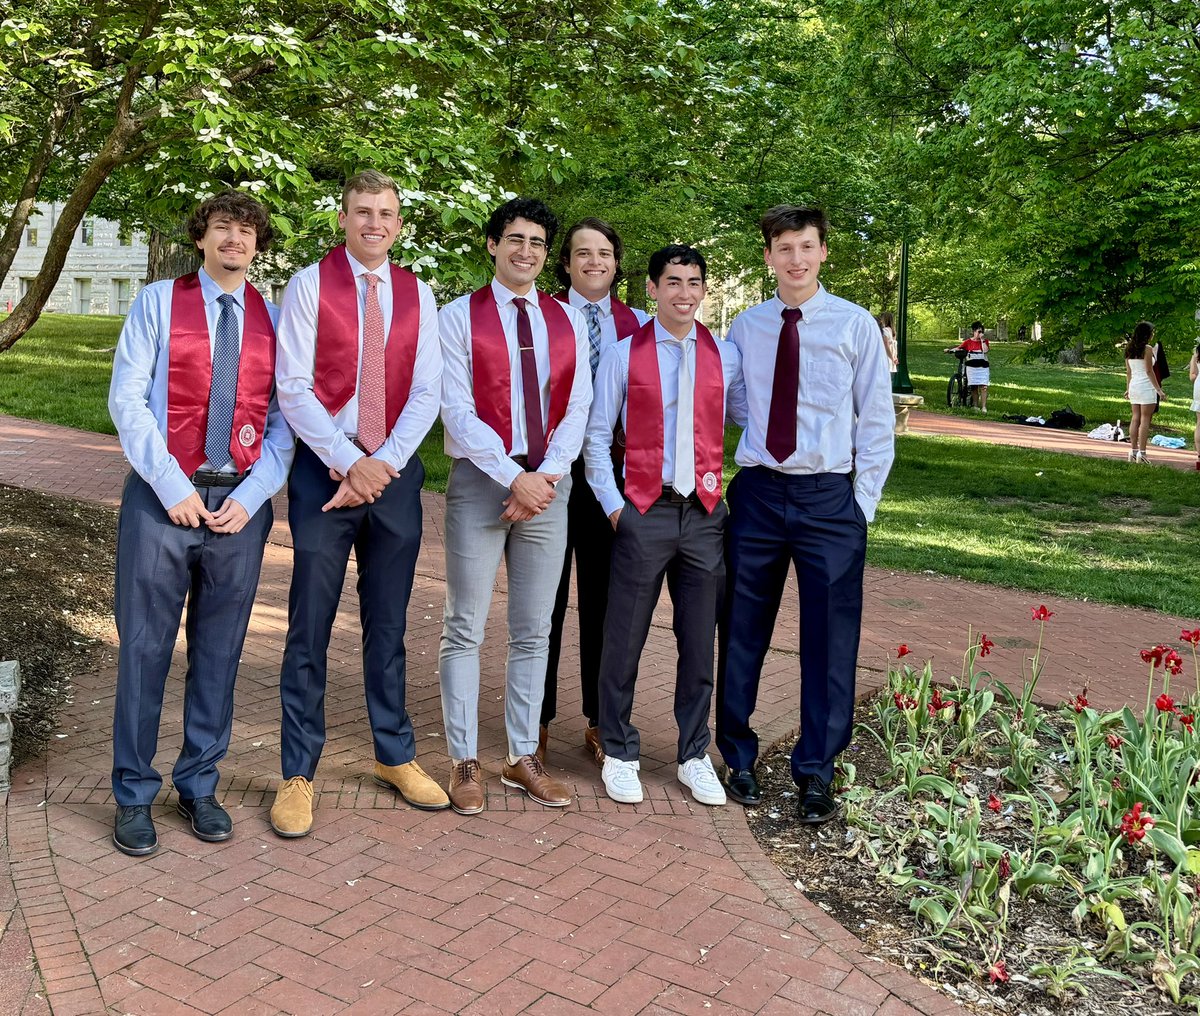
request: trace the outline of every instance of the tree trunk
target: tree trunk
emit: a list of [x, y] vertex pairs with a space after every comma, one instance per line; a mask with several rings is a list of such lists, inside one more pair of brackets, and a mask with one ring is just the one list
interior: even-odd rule
[[199, 253], [193, 242], [183, 243], [176, 238], [186, 234], [181, 223], [181, 228], [171, 233], [165, 233], [156, 228], [151, 231], [148, 241], [148, 253], [146, 278], [148, 283], [168, 279], [174, 279], [198, 270], [201, 264]]
[[43, 178], [52, 160], [55, 145], [67, 116], [66, 106], [61, 96], [57, 96], [42, 139], [33, 155], [3, 236], [0, 240], [0, 286], [5, 281], [19, 247], [22, 235], [36, 204], [36, 198]]

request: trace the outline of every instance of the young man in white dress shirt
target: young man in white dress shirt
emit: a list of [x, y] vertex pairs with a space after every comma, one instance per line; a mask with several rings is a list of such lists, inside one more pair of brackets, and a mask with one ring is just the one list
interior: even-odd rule
[[278, 388], [280, 404], [299, 441], [289, 485], [289, 518], [294, 548], [288, 631], [281, 672], [281, 784], [271, 811], [271, 827], [282, 837], [302, 837], [312, 829], [312, 783], [325, 741], [327, 651], [351, 549], [356, 557], [366, 700], [373, 741], [375, 781], [398, 792], [412, 806], [433, 811], [450, 806], [442, 789], [418, 765], [412, 721], [406, 710], [406, 615], [422, 533], [421, 489], [425, 471], [416, 450], [436, 418], [440, 401], [441, 355], [434, 298], [428, 286], [409, 271], [389, 263], [388, 253], [402, 224], [397, 186], [390, 177], [369, 169], [346, 181], [338, 220], [346, 241], [293, 277], [285, 293], [279, 328]]
[[[563, 630], [570, 596], [572, 557], [575, 563], [578, 610], [580, 672], [585, 748], [597, 765], [603, 765], [604, 755], [599, 735], [597, 686], [608, 592], [612, 530], [585, 477], [584, 459], [581, 454], [572, 465], [566, 552], [553, 613], [538, 750], [544, 762], [549, 725], [556, 716], [558, 671]], [[589, 346], [589, 364], [593, 381], [603, 350], [629, 337], [650, 318], [644, 311], [627, 306], [610, 294], [613, 286], [622, 278], [623, 243], [612, 226], [600, 219], [589, 217], [576, 223], [564, 234], [555, 276], [566, 289], [555, 297], [582, 312], [586, 320]]]
[[294, 442], [274, 397], [275, 311], [246, 280], [247, 267], [273, 237], [266, 208], [244, 193], [228, 191], [203, 201], [188, 224], [188, 232], [204, 259], [200, 272], [146, 286], [137, 296], [124, 323], [114, 359], [108, 406], [131, 470], [125, 483], [119, 517], [114, 611], [120, 640], [113, 737], [113, 791], [117, 806], [113, 843], [132, 857], [151, 854], [158, 844], [150, 807], [163, 781], [153, 766], [165, 686], [186, 599], [187, 670], [184, 693], [183, 747], [172, 774], [180, 811], [202, 841], [223, 841], [233, 833], [229, 816], [216, 800], [217, 766], [227, 751], [231, 734], [234, 684], [272, 518], [270, 499], [286, 479]]
[[[724, 805], [726, 798], [706, 751], [710, 741], [708, 721], [713, 685], [713, 650], [718, 607], [725, 580], [722, 535], [728, 512], [720, 497], [726, 412], [741, 420], [745, 408], [736, 347], [717, 340], [695, 318], [706, 291], [706, 265], [701, 253], [689, 246], [671, 244], [650, 257], [648, 291], [657, 308], [656, 316], [625, 342], [609, 346], [601, 358], [585, 444], [587, 478], [614, 531], [609, 608], [606, 615], [599, 679], [599, 724], [605, 756], [601, 773], [607, 796], [621, 803], [642, 802], [639, 732], [630, 720], [639, 663], [665, 576], [672, 597], [678, 654], [674, 707], [678, 728], [677, 777], [700, 804]], [[619, 490], [610, 453], [613, 431], [619, 422], [625, 429], [624, 491]]]
[[571, 465], [580, 452], [592, 395], [584, 315], [534, 288], [558, 224], [543, 202], [515, 197], [492, 213], [486, 228], [487, 249], [496, 267], [492, 283], [443, 307], [439, 319], [444, 361], [442, 404], [446, 452], [453, 460], [447, 487], [445, 525], [446, 599], [439, 665], [447, 746], [452, 764], [449, 794], [452, 807], [461, 814], [478, 814], [485, 806], [484, 779], [478, 756], [480, 648], [501, 556], [506, 560], [508, 603], [508, 651], [504, 710], [507, 748], [501, 781], [546, 806], [563, 807], [571, 802], [570, 789], [547, 773], [537, 752], [551, 617], [565, 550]]
[[729, 577], [721, 632], [718, 671], [717, 744], [726, 762], [725, 783], [731, 797], [744, 804], [758, 804], [762, 795], [754, 772], [759, 740], [750, 725], [764, 659], [769, 646], [790, 562], [795, 565], [799, 585], [801, 697], [800, 737], [792, 754], [792, 775], [800, 791], [798, 817], [804, 823], [826, 822], [838, 812], [832, 792], [835, 759], [851, 737], [867, 531], [893, 459], [894, 414], [887, 361], [876, 323], [867, 310], [828, 293], [817, 279], [827, 256], [825, 215], [819, 209], [780, 205], [767, 211], [761, 220], [766, 262], [779, 284], [772, 299], [746, 310], [733, 321], [727, 337], [741, 352], [749, 416], [735, 456], [741, 469], [730, 485], [726, 561]]

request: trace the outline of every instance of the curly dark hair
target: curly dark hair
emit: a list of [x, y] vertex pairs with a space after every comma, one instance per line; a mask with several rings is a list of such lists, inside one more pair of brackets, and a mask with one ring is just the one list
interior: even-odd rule
[[1137, 323], [1127, 344], [1124, 353], [1125, 359], [1141, 359], [1145, 354], [1146, 347], [1153, 343], [1155, 331], [1153, 324], [1147, 321], [1142, 321]]
[[577, 232], [583, 229], [590, 229], [601, 233], [611, 244], [616, 267], [613, 283], [621, 281], [625, 277], [621, 267], [624, 251], [623, 242], [614, 228], [604, 220], [594, 217], [586, 217], [572, 225], [563, 238], [555, 268], [556, 279], [565, 289], [569, 289], [571, 285], [569, 266], [572, 250], [572, 239]]
[[493, 211], [486, 226], [486, 238], [499, 243], [508, 225], [518, 218], [523, 218], [544, 228], [547, 249], [553, 244], [558, 228], [558, 220], [545, 203], [537, 199], [518, 197], [506, 202]]
[[210, 218], [215, 215], [225, 215], [237, 222], [252, 226], [256, 233], [256, 249], [261, 252], [267, 249], [274, 237], [268, 212], [264, 205], [243, 191], [228, 189], [206, 199], [200, 204], [187, 222], [186, 229], [188, 236], [194, 241], [202, 240], [207, 231]]

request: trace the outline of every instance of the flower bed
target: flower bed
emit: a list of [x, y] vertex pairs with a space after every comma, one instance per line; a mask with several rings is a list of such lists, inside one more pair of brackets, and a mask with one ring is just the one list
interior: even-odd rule
[[[1146, 707], [1141, 717], [1128, 708], [1106, 714], [1091, 707], [1085, 688], [1069, 702], [1050, 708], [1035, 701], [1045, 635], [1053, 612], [1040, 605], [1031, 612], [1040, 634], [1019, 695], [992, 678], [981, 665], [994, 646], [986, 635], [970, 635], [959, 675], [937, 683], [931, 664], [917, 669], [906, 662], [910, 649], [901, 645], [883, 691], [860, 706], [853, 747], [844, 757], [839, 779], [847, 826], [801, 831], [784, 813], [783, 764], [765, 781], [773, 795], [752, 821], [760, 840], [809, 895], [839, 916], [850, 928], [938, 984], [959, 985], [954, 994], [1004, 1008], [1057, 1000], [1079, 1011], [1114, 1011], [1123, 996], [1144, 1013], [1148, 985], [1169, 1006], [1200, 1007], [1200, 750], [1194, 730], [1195, 708], [1200, 704], [1199, 629], [1180, 633], [1197, 672], [1182, 692], [1184, 661], [1177, 650], [1160, 644], [1142, 652], [1148, 671]], [[836, 881], [816, 871], [826, 864], [846, 874], [849, 863], [872, 889], [888, 888], [888, 905], [849, 905], [835, 898]]]

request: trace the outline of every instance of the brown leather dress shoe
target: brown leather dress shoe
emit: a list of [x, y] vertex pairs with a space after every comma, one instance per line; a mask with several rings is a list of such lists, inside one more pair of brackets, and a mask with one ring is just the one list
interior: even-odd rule
[[540, 761], [544, 764], [546, 757], [548, 738], [548, 726], [543, 725], [539, 727], [539, 734], [538, 745], [535, 753]]
[[597, 765], [602, 767], [606, 757], [603, 749], [599, 730], [597, 726], [589, 725], [585, 727], [584, 736], [585, 747]]
[[485, 798], [483, 783], [483, 771], [477, 759], [468, 759], [457, 763], [453, 767], [449, 787], [449, 802], [454, 811], [460, 814], [467, 815], [477, 814], [483, 811]]
[[501, 780], [505, 785], [525, 792], [532, 800], [543, 805], [553, 807], [564, 807], [571, 803], [573, 797], [565, 784], [551, 777], [545, 770], [540, 760], [534, 755], [521, 756], [515, 765], [511, 765], [506, 760], [502, 770]]

